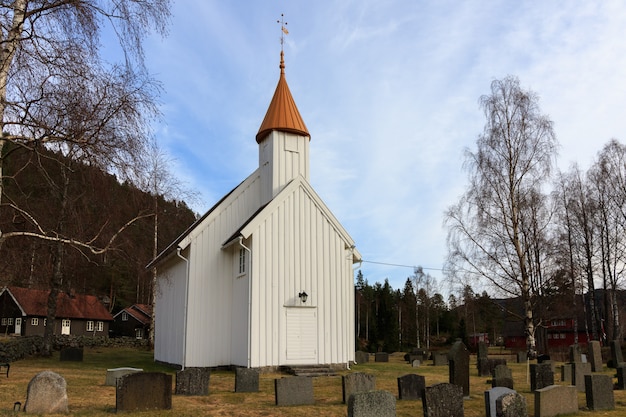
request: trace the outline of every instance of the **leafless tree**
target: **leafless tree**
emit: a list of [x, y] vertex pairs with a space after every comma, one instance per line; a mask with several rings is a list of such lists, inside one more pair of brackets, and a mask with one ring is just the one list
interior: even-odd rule
[[[151, 136], [151, 120], [159, 114], [155, 104], [160, 88], [144, 68], [142, 41], [151, 30], [164, 34], [170, 15], [170, 0], [11, 0], [0, 3], [0, 217], [18, 216], [25, 220], [24, 227], [7, 229], [6, 223], [0, 223], [0, 246], [6, 239], [22, 236], [49, 241], [56, 245], [49, 303], [46, 336], [48, 351], [54, 321], [56, 297], [62, 282], [61, 265], [66, 245], [93, 253], [105, 253], [120, 233], [141, 215], [129, 220], [122, 228], [109, 234], [106, 240], [102, 232], [91, 236], [69, 235], [66, 227], [71, 201], [68, 192], [73, 164], [88, 164], [100, 167], [124, 178], [128, 167], [134, 165], [138, 155], [142, 154]], [[5, 177], [3, 168], [11, 153], [21, 148], [36, 155], [33, 161], [37, 161], [50, 151], [61, 157], [55, 161], [59, 170], [56, 176], [48, 175], [49, 187], [57, 196], [60, 206], [54, 222], [38, 218], [24, 206], [17, 205], [17, 200], [5, 193], [5, 181], [16, 179]], [[120, 64], [110, 64], [100, 56], [101, 47], [100, 36], [104, 26], [109, 26], [117, 36], [124, 59]], [[41, 172], [45, 176], [51, 165], [42, 163]]]
[[546, 215], [539, 215], [545, 202], [542, 194], [544, 183], [549, 180], [554, 161], [557, 145], [552, 122], [540, 112], [537, 95], [531, 91], [522, 90], [518, 78], [509, 76], [501, 80], [494, 80], [491, 85], [491, 94], [480, 97], [480, 104], [486, 117], [484, 132], [477, 138], [477, 151], [466, 150], [466, 167], [469, 172], [469, 187], [458, 203], [446, 211], [446, 223], [448, 227], [449, 258], [446, 270], [472, 275], [489, 283], [502, 293], [521, 297], [524, 307], [524, 320], [529, 356], [536, 357], [535, 328], [537, 323], [533, 316], [534, 280], [539, 279], [541, 271], [533, 269], [541, 265], [533, 261], [543, 258], [535, 253], [543, 251], [544, 238], [539, 236], [545, 230]]

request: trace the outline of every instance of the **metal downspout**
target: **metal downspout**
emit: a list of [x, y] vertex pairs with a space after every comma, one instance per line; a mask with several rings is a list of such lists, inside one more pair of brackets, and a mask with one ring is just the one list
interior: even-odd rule
[[252, 313], [251, 309], [252, 297], [252, 254], [250, 249], [243, 244], [243, 240], [242, 236], [239, 236], [239, 240], [238, 242], [241, 247], [248, 252], [249, 256], [248, 282], [248, 320], [247, 337], [248, 341], [247, 352], [247, 368], [251, 368], [251, 321]]
[[183, 332], [183, 347], [182, 370], [185, 370], [186, 362], [186, 352], [187, 330], [188, 301], [189, 291], [189, 260], [181, 255], [181, 248], [177, 246], [177, 256], [184, 261], [185, 261], [186, 265], [185, 293], [184, 306]]

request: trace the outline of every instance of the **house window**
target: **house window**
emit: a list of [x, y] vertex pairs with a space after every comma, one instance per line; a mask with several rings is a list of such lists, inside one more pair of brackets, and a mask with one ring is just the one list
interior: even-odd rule
[[103, 331], [103, 323], [102, 321], [98, 321], [96, 324], [96, 331], [101, 332]]
[[7, 318], [3, 317], [0, 322], [0, 325], [5, 326], [7, 325]]
[[246, 273], [246, 250], [242, 248], [240, 248], [239, 253], [239, 274], [241, 275]]
[[136, 339], [142, 339], [143, 337], [143, 329], [141, 328], [136, 328], [135, 331], [135, 335]]
[[38, 318], [32, 318], [31, 321], [31, 325], [34, 326], [38, 326]]
[[86, 330], [89, 331], [93, 331], [94, 329], [94, 322], [92, 321], [87, 321], [86, 326]]
[[122, 311], [122, 321], [128, 321], [128, 313], [124, 311], [123, 313]]
[[43, 325], [45, 328], [47, 325], [47, 318], [44, 318]]
[[13, 318], [9, 318], [7, 319], [7, 323], [10, 327], [10, 325], [13, 325]]

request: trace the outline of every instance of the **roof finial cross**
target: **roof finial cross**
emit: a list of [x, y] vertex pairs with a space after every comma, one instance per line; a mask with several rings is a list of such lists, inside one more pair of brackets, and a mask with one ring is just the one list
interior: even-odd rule
[[281, 53], [283, 50], [284, 40], [284, 36], [289, 34], [289, 33], [286, 27], [288, 23], [284, 21], [284, 14], [281, 13], [281, 19], [276, 22], [281, 24], [281, 36], [280, 40], [281, 46]]

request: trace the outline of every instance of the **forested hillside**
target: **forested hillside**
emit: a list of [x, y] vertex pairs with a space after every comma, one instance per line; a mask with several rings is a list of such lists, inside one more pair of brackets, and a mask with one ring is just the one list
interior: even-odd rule
[[[35, 151], [17, 146], [4, 148], [4, 179], [3, 208], [0, 212], [0, 229], [4, 233], [23, 232], [21, 236], [8, 238], [0, 248], [0, 286], [11, 285], [45, 289], [50, 287], [58, 241], [32, 236], [28, 232], [54, 231], [63, 230], [63, 235], [47, 233], [52, 238], [64, 237], [79, 242], [90, 242], [96, 247], [105, 247], [112, 241], [110, 249], [96, 255], [79, 244], [65, 243], [62, 253], [62, 291], [73, 291], [111, 297], [113, 309], [131, 303], [150, 303], [151, 273], [144, 268], [153, 257], [155, 225], [155, 207], [158, 212], [158, 251], [163, 249], [195, 220], [194, 212], [182, 201], [167, 201], [142, 191], [127, 183], [120, 183], [114, 175], [105, 173], [96, 167], [67, 160], [62, 164], [63, 156], [40, 148]], [[136, 220], [124, 228], [132, 219]]]

